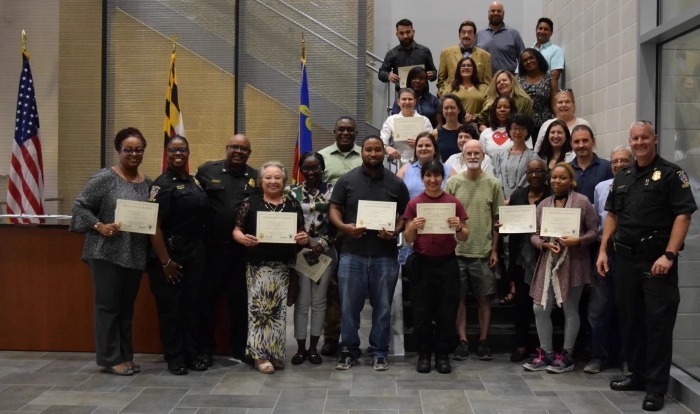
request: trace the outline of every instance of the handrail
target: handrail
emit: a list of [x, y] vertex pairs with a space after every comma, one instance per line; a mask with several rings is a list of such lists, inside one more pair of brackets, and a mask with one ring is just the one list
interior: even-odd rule
[[[316, 37], [340, 51], [353, 59], [358, 60], [357, 56], [347, 51], [319, 34], [308, 28], [291, 18], [283, 14], [266, 4], [265, 4], [260, 0], [256, 0], [257, 3], [280, 16], [286, 20]], [[368, 63], [364, 65], [377, 74], [380, 71]], [[312, 18], [308, 17], [313, 21], [325, 28], [326, 26]], [[375, 56], [368, 51], [365, 52], [374, 58]], [[299, 12], [301, 14], [308, 18], [306, 14]], [[379, 61], [383, 63], [383, 59], [378, 59]], [[341, 34], [341, 38], [345, 39]]]

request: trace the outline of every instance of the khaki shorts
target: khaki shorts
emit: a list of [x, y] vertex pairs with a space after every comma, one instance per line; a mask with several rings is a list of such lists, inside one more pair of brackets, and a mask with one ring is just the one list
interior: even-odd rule
[[470, 290], [474, 296], [487, 296], [496, 293], [496, 279], [494, 273], [488, 266], [489, 258], [472, 258], [458, 257], [460, 273], [460, 295], [466, 295]]

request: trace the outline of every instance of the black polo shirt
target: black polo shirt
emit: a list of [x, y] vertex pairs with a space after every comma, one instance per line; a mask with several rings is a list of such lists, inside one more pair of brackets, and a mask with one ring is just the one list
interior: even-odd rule
[[667, 239], [670, 235], [675, 218], [682, 214], [692, 214], [697, 208], [691, 189], [687, 174], [679, 167], [665, 160], [657, 155], [651, 165], [640, 169], [636, 164], [617, 173], [613, 182], [605, 207], [606, 211], [613, 213], [617, 216], [617, 229], [615, 235], [615, 240], [625, 245], [634, 246], [639, 244], [641, 240], [652, 235]]
[[218, 242], [233, 242], [232, 233], [234, 227], [236, 210], [242, 200], [258, 192], [256, 181], [258, 174], [256, 170], [246, 165], [245, 171], [230, 171], [226, 160], [210, 162], [200, 166], [196, 174], [197, 179], [207, 194], [210, 204], [210, 209], [207, 222], [207, 240]]
[[[335, 185], [331, 196], [330, 203], [340, 206], [343, 213], [343, 223], [356, 223], [358, 204], [359, 200], [397, 202], [397, 217], [403, 214], [409, 200], [408, 190], [404, 182], [387, 169], [383, 169], [381, 176], [373, 177], [365, 173], [364, 168], [361, 166], [351, 170], [339, 178]], [[364, 236], [359, 238], [345, 237], [342, 242], [341, 253], [350, 253], [369, 257], [378, 256], [397, 256], [397, 243], [396, 239], [386, 240], [379, 238], [377, 230], [367, 230]]]

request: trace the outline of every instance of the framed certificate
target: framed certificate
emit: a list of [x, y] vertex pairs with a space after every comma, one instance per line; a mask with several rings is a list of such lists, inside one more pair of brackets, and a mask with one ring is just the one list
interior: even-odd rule
[[542, 213], [540, 236], [544, 237], [579, 236], [579, 232], [581, 216], [581, 208], [566, 208], [544, 207]]
[[406, 84], [408, 73], [413, 67], [419, 66], [424, 68], [424, 64], [419, 64], [421, 65], [406, 66], [400, 67], [398, 68], [398, 72], [400, 88], [405, 88], [411, 86]]
[[499, 229], [499, 233], [534, 233], [536, 230], [536, 205], [518, 205], [516, 206], [499, 206], [499, 221], [502, 225]]
[[381, 230], [382, 228], [388, 231], [392, 231], [395, 229], [396, 215], [396, 202], [386, 202], [378, 201], [360, 200], [358, 203], [357, 218], [355, 223], [356, 227], [364, 227], [370, 230]]
[[296, 243], [294, 237], [297, 232], [297, 213], [289, 212], [257, 212], [256, 229], [256, 237], [260, 243], [281, 243], [292, 244]]
[[331, 263], [332, 259], [328, 256], [322, 254], [318, 256], [319, 262], [312, 266], [308, 263], [304, 257], [305, 253], [310, 251], [312, 249], [304, 248], [298, 253], [294, 269], [301, 274], [311, 279], [312, 281], [317, 282], [323, 275], [323, 274]]
[[411, 137], [415, 137], [419, 134], [424, 131], [424, 122], [422, 117], [406, 117], [404, 118], [398, 117], [394, 119], [394, 128], [393, 137], [395, 142], [404, 141]]
[[122, 199], [117, 199], [115, 214], [115, 222], [120, 224], [120, 231], [137, 233], [155, 235], [156, 231], [158, 213], [159, 207], [159, 203], [138, 201]]
[[416, 208], [417, 217], [421, 217], [425, 218], [425, 225], [423, 229], [418, 229], [418, 234], [454, 234], [456, 229], [450, 227], [447, 221], [450, 217], [455, 217], [456, 206], [455, 203], [417, 203]]

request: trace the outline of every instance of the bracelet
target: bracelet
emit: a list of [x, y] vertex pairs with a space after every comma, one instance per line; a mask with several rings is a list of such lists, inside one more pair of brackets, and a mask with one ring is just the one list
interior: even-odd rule
[[93, 225], [93, 229], [97, 230], [102, 223], [102, 222], [99, 221], [97, 222]]
[[462, 231], [463, 227], [461, 226], [454, 232], [457, 233], [458, 233]]
[[166, 263], [162, 265], [163, 267], [164, 268], [168, 266], [172, 261], [170, 258], [167, 262], [168, 263]]

